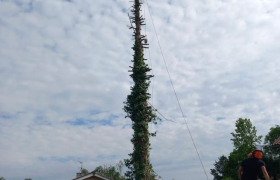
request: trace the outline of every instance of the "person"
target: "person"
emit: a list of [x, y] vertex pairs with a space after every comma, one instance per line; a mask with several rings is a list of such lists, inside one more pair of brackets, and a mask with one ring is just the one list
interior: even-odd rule
[[242, 161], [241, 165], [238, 172], [240, 180], [258, 180], [258, 174], [261, 170], [266, 180], [270, 180], [270, 179], [266, 170], [265, 163], [259, 159], [261, 159], [264, 153], [260, 150], [255, 150], [249, 154], [249, 158], [246, 159]]

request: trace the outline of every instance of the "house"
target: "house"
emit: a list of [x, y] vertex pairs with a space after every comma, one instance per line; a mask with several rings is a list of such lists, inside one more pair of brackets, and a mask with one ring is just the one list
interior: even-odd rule
[[81, 175], [81, 173], [77, 173], [76, 178], [72, 180], [112, 180], [114, 179], [105, 176], [95, 171], [93, 171], [85, 175]]
[[272, 147], [280, 149], [280, 137], [279, 135], [278, 139], [276, 139], [274, 143], [273, 142]]

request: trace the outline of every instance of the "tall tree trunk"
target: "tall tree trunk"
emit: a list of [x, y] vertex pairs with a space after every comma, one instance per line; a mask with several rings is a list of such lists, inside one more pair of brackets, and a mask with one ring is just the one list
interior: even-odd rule
[[132, 24], [130, 28], [134, 30], [134, 34], [135, 40], [133, 48], [134, 52], [133, 65], [132, 70], [128, 71], [133, 73], [129, 76], [131, 76], [135, 84], [131, 87], [131, 94], [127, 96], [127, 100], [125, 103], [124, 110], [127, 114], [126, 118], [127, 116], [132, 120], [134, 133], [131, 141], [133, 145], [133, 152], [129, 154], [131, 158], [126, 160], [125, 163], [129, 170], [126, 174], [127, 178], [133, 180], [149, 180], [154, 178], [154, 172], [150, 163], [149, 158], [149, 154], [150, 146], [149, 137], [156, 134], [149, 133], [149, 122], [156, 122], [156, 116], [153, 109], [148, 105], [147, 101], [151, 96], [147, 93], [150, 83], [149, 79], [154, 76], [145, 74], [151, 70], [148, 66], [144, 61], [144, 57], [143, 50], [146, 44], [142, 44], [146, 37], [141, 35], [141, 25], [143, 25], [144, 19], [140, 15], [140, 11], [141, 5], [139, 0], [135, 0], [132, 12], [134, 16], [130, 17], [130, 18], [134, 26]]

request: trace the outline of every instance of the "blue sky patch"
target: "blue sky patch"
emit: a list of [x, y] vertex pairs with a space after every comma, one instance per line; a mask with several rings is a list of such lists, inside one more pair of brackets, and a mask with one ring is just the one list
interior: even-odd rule
[[84, 124], [86, 124], [86, 120], [82, 119], [78, 119], [74, 121], [67, 121], [66, 123], [76, 126], [86, 125]]
[[22, 11], [28, 13], [32, 12], [33, 8], [33, 0], [29, 0], [31, 1], [28, 3], [24, 3], [19, 0], [15, 0], [14, 3], [19, 7], [20, 7]]
[[50, 158], [42, 157], [41, 157], [36, 158], [40, 161], [51, 161], [64, 162], [73, 161], [77, 161], [77, 159], [79, 158], [70, 156], [68, 157], [63, 158], [59, 157], [48, 157]]
[[5, 115], [1, 115], [1, 118], [4, 119], [10, 119], [11, 117], [12, 116]]
[[91, 110], [89, 115], [92, 116], [90, 115], [95, 115], [100, 113], [100, 111], [93, 110], [92, 112]]
[[56, 52], [57, 46], [56, 42], [54, 45], [50, 45], [44, 44], [44, 48], [48, 49], [54, 52]]
[[220, 121], [226, 118], [224, 117], [219, 117], [215, 120]]

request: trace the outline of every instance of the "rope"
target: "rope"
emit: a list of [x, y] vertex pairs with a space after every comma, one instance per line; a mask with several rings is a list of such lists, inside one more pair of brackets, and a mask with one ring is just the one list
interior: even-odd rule
[[154, 107], [151, 103], [147, 101], [152, 107], [152, 109], [153, 107], [155, 111], [156, 109], [156, 112], [162, 116], [166, 121], [170, 121], [176, 123], [175, 121], [167, 119], [168, 118], [164, 118], [166, 117], [164, 116], [155, 108]]
[[146, 0], [147, 4], [147, 5], [152, 22], [153, 26], [156, 36], [161, 53], [162, 57], [164, 61], [165, 66], [169, 77], [170, 81], [171, 84], [175, 95], [179, 106], [183, 117], [189, 133], [193, 144], [195, 148], [197, 155], [200, 161], [202, 167], [204, 171], [205, 175], [207, 179], [208, 180], [209, 180], [209, 179], [206, 172], [200, 156], [196, 146], [190, 130], [186, 120], [181, 106], [176, 92], [170, 75], [165, 59], [163, 53], [158, 37], [157, 33], [152, 16], [150, 10], [148, 2], [148, 0]]

